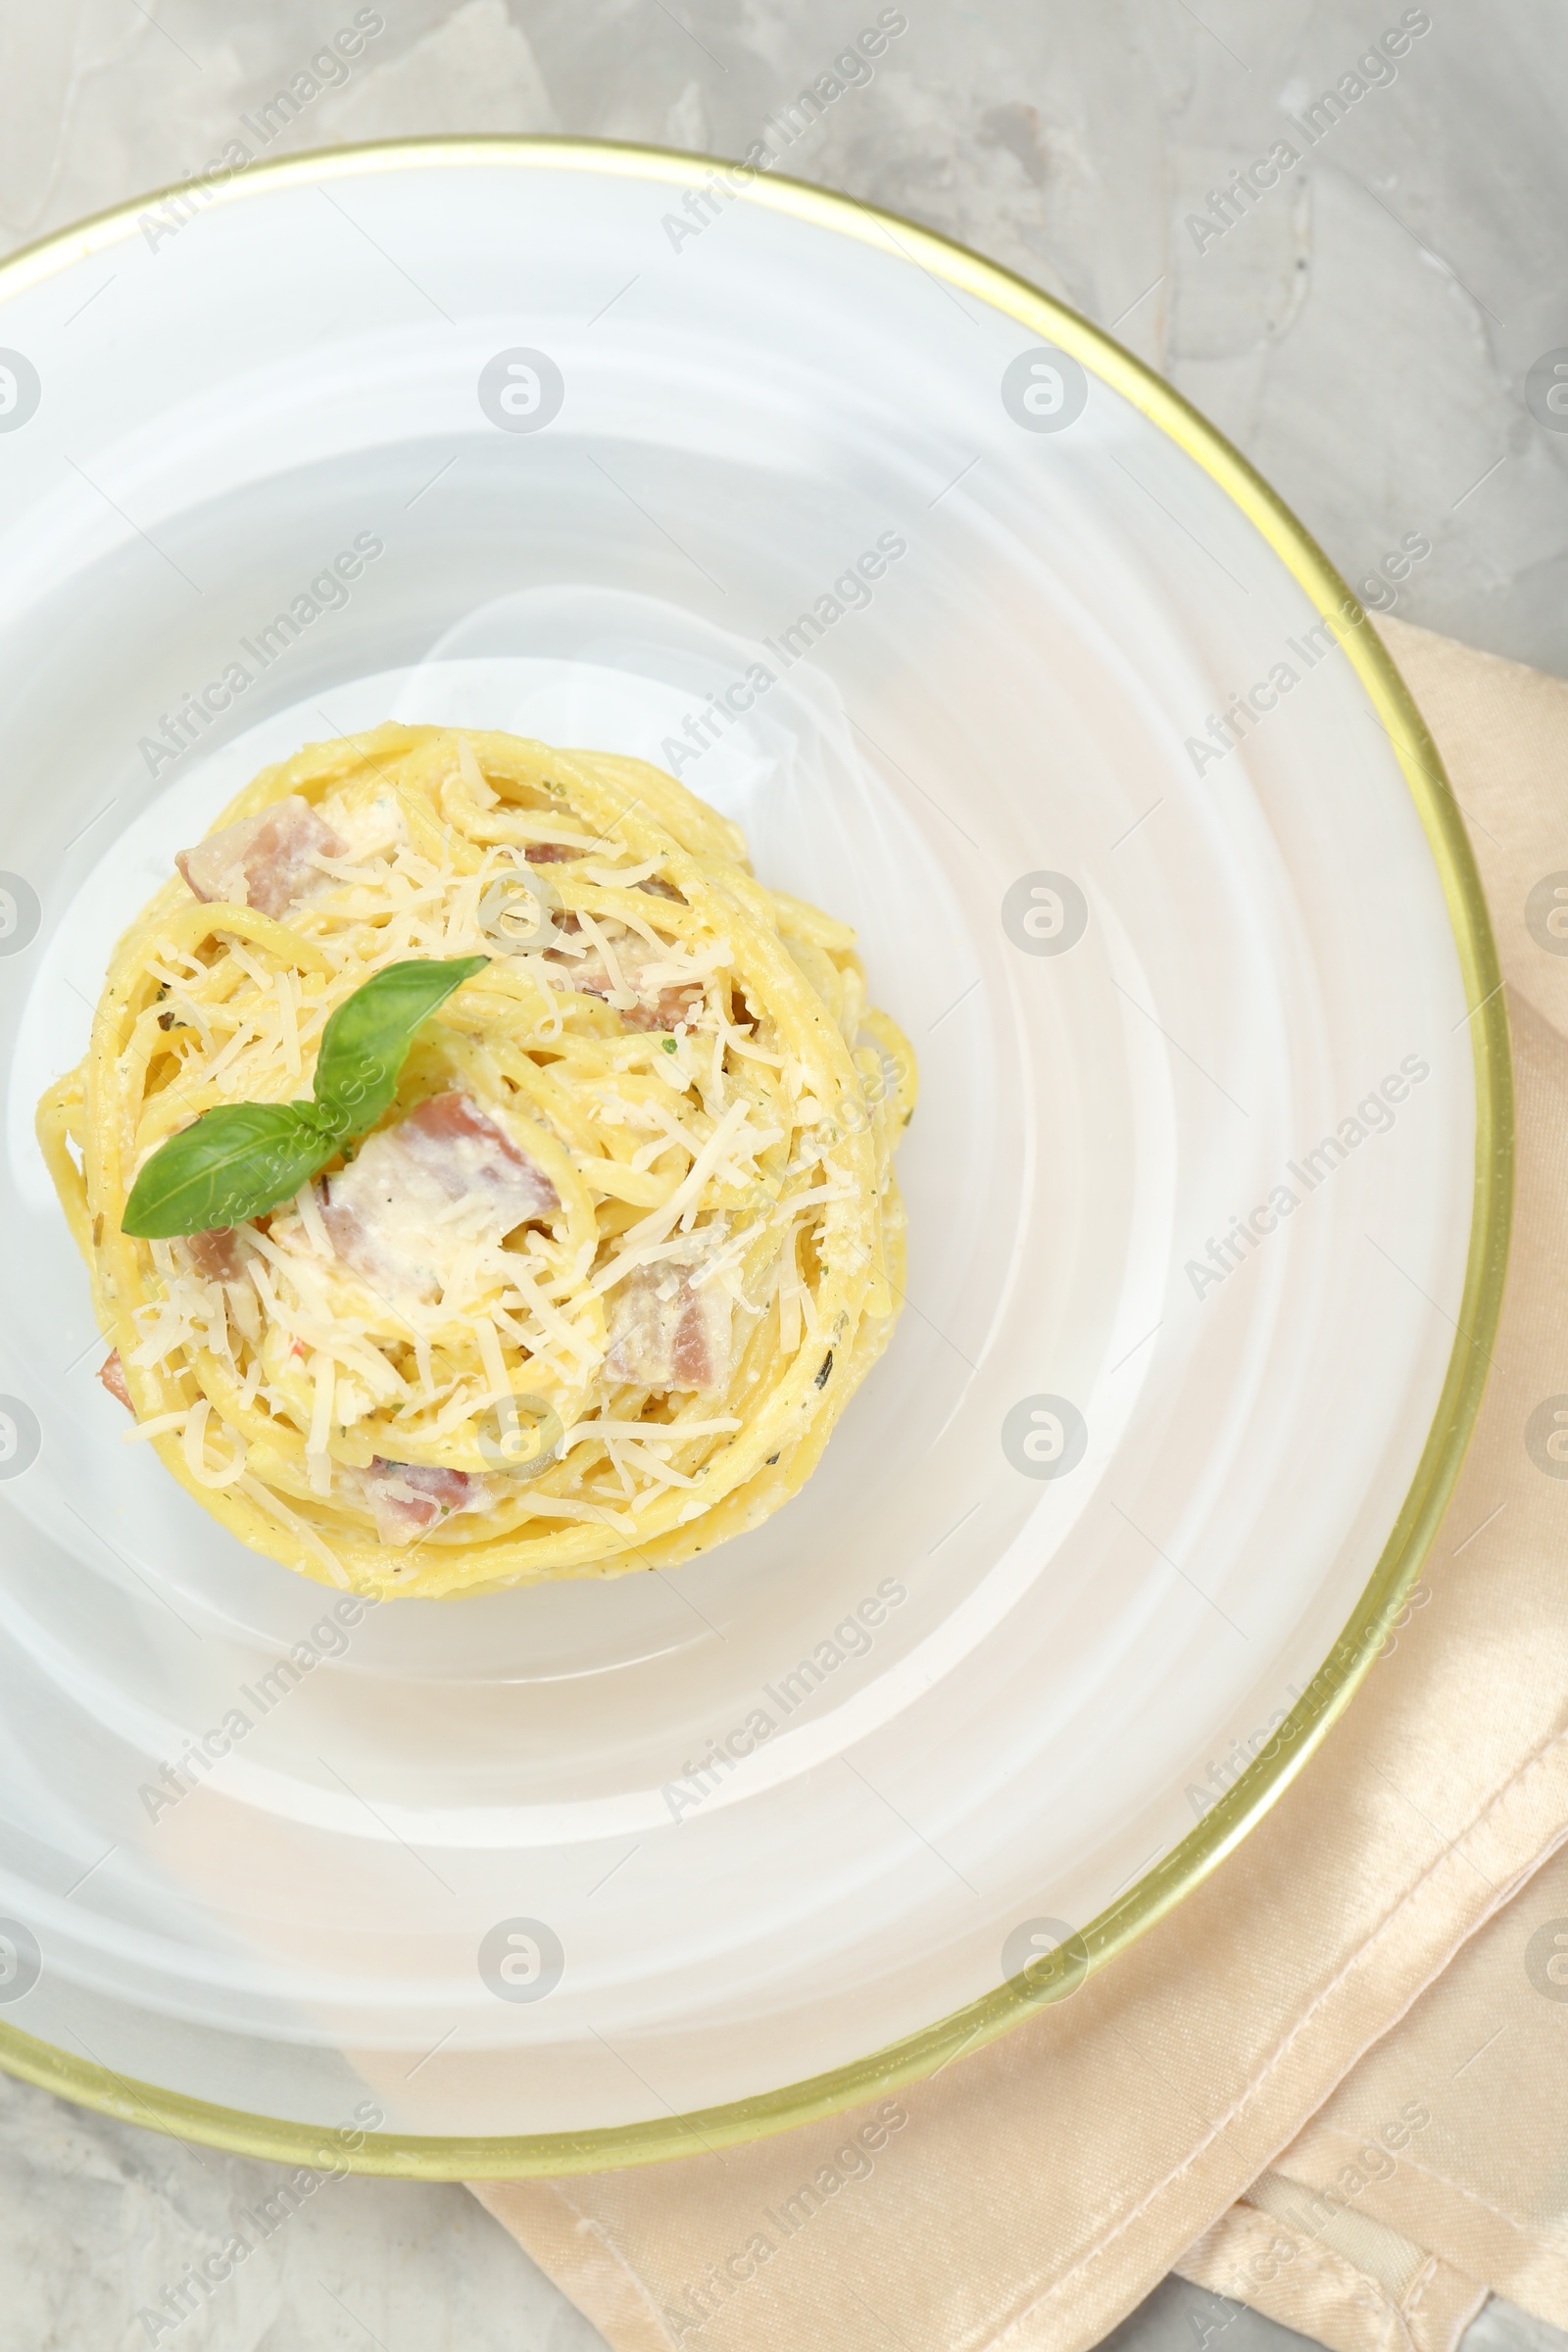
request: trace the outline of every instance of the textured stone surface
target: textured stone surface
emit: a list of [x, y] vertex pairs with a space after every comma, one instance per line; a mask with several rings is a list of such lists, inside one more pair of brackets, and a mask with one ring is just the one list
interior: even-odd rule
[[[1065, 0], [916, 1], [884, 58], [789, 147], [780, 168], [875, 199], [972, 244], [1080, 307], [1163, 369], [1259, 464], [1355, 581], [1410, 532], [1435, 548], [1397, 592], [1407, 616], [1562, 671], [1568, 664], [1559, 613], [1568, 577], [1568, 434], [1543, 429], [1523, 399], [1531, 363], [1568, 339], [1568, 154], [1556, 133], [1568, 96], [1568, 47], [1550, 0], [1479, 0], [1438, 15], [1393, 71], [1314, 134], [1300, 121], [1408, 11], [1327, 0], [1101, 0], [1091, 9]], [[267, 151], [424, 131], [557, 129], [743, 154], [768, 116], [825, 71], [875, 7], [827, 0], [382, 0], [383, 24], [341, 87], [322, 90]], [[348, 0], [285, 0], [240, 12], [212, 0], [52, 0], [47, 9], [5, 0], [0, 8], [0, 239], [8, 244], [199, 168], [355, 14]], [[1217, 236], [1191, 227], [1214, 189], [1284, 137], [1302, 151], [1297, 165]]]
[[[292, 2212], [277, 2197], [288, 2172], [114, 2123], [0, 2076], [0, 2337], [9, 2352], [133, 2352], [153, 2342], [186, 2352], [339, 2352], [378, 2344], [387, 2352], [602, 2352], [603, 2340], [462, 2186], [324, 2177]], [[252, 2249], [227, 2280], [202, 2295], [187, 2282], [191, 2267], [220, 2253], [238, 2233]]]
[[[1531, 363], [1568, 339], [1567, 43], [1554, 0], [1475, 0], [1439, 10], [1396, 67], [1307, 140], [1299, 121], [1406, 12], [1393, 0], [907, 0], [908, 30], [788, 149], [780, 168], [870, 199], [968, 242], [1111, 327], [1233, 435], [1356, 584], [1408, 533], [1433, 545], [1396, 593], [1406, 616], [1568, 674], [1568, 436], [1535, 420], [1523, 397]], [[873, 0], [379, 0], [382, 24], [346, 80], [310, 101], [266, 151], [423, 132], [564, 130], [736, 154], [880, 12]], [[200, 168], [356, 14], [353, 1], [0, 0], [0, 250]], [[321, 2352], [344, 2345], [574, 2352], [599, 2340], [461, 2189], [350, 2180], [325, 2184], [172, 2340], [220, 2352]], [[147, 2342], [135, 2316], [273, 2186], [269, 2168], [180, 2147], [0, 2081], [0, 2283], [16, 2352]], [[1129, 2352], [1191, 2345], [1193, 2291], [1173, 2280], [1117, 2333]], [[1285, 138], [1299, 160], [1227, 226], [1210, 215], [1211, 193]], [[1493, 2304], [1473, 2331], [1490, 2352], [1544, 2352], [1552, 2334]]]

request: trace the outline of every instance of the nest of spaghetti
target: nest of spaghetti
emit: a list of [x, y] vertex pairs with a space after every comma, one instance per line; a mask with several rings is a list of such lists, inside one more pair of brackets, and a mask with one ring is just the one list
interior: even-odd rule
[[[846, 1403], [888, 1340], [903, 1293], [904, 1218], [891, 1156], [914, 1103], [914, 1061], [897, 1025], [869, 1004], [850, 927], [754, 878], [739, 829], [653, 765], [502, 735], [388, 724], [268, 767], [189, 852], [116, 950], [85, 1059], [43, 1099], [38, 1133], [114, 1347], [102, 1374], [171, 1472], [244, 1544], [310, 1577], [384, 1595], [432, 1596], [673, 1564], [762, 1522], [803, 1486]], [[487, 958], [416, 1032], [385, 1114], [268, 1214], [154, 1241], [122, 1230], [131, 1185], [157, 1150], [218, 1104], [297, 1102], [333, 1010], [389, 964], [473, 956]]]

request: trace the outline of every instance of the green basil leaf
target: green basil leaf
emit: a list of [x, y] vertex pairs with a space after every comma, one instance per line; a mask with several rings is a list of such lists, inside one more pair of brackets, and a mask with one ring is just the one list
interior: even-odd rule
[[485, 967], [490, 958], [478, 956], [451, 960], [408, 959], [378, 971], [340, 1005], [323, 1028], [315, 1076], [315, 1100], [275, 1104], [239, 1103], [217, 1106], [160, 1147], [138, 1175], [126, 1204], [122, 1230], [137, 1238], [166, 1238], [232, 1225], [288, 1200], [332, 1157], [345, 1136], [367, 1132], [389, 1106], [416, 1030], [461, 983]]
[[229, 1226], [287, 1200], [333, 1155], [338, 1134], [311, 1102], [274, 1104], [235, 1103], [214, 1107], [161, 1146], [139, 1172], [124, 1209], [122, 1231], [140, 1238], [166, 1238]]
[[488, 956], [474, 956], [451, 960], [409, 959], [384, 967], [357, 990], [332, 1013], [322, 1033], [314, 1080], [317, 1106], [341, 1134], [362, 1133], [373, 1125], [392, 1102], [401, 1070], [416, 1029], [460, 984], [487, 966]]

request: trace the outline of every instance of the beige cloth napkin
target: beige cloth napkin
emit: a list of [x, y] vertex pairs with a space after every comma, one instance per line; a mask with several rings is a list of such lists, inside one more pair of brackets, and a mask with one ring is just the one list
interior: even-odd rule
[[[561, 2180], [478, 2184], [474, 2191], [621, 2352], [1073, 2352], [1102, 2336], [1172, 2266], [1347, 2352], [1447, 2352], [1490, 2287], [1568, 2328], [1568, 1478], [1543, 1472], [1525, 1446], [1529, 1415], [1568, 1388], [1568, 959], [1531, 934], [1525, 904], [1537, 881], [1568, 866], [1568, 685], [1391, 620], [1385, 633], [1440, 746], [1486, 881], [1510, 996], [1521, 1149], [1515, 1234], [1503, 1318], [1479, 1431], [1412, 1609], [1317, 1756], [1232, 1858], [1156, 1929], [1070, 1998], [889, 2102], [717, 2155]], [[836, 2183], [826, 2196], [796, 2197], [813, 2180]]]

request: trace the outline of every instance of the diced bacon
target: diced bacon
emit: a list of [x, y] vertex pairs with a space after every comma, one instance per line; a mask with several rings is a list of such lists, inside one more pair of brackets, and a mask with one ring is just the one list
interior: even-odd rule
[[583, 854], [575, 848], [562, 844], [541, 843], [525, 845], [523, 855], [526, 862], [531, 865], [568, 861]]
[[688, 1271], [660, 1263], [634, 1271], [616, 1288], [605, 1375], [657, 1392], [678, 1389], [710, 1390], [721, 1386], [729, 1371], [731, 1301], [719, 1284], [711, 1282], [693, 1289]]
[[[451, 1092], [429, 1099], [394, 1127], [370, 1136], [351, 1165], [318, 1186], [323, 1223], [339, 1257], [377, 1287], [432, 1297], [444, 1290], [461, 1251], [474, 1241], [498, 1242], [521, 1223], [554, 1213], [560, 1200], [547, 1175], [462, 1093]], [[468, 1214], [454, 1219], [451, 1207], [466, 1202]]]
[[551, 1213], [560, 1206], [556, 1190], [540, 1168], [462, 1092], [450, 1091], [423, 1101], [394, 1131], [405, 1150], [435, 1177], [452, 1199], [481, 1188], [496, 1202], [504, 1233], [529, 1217]]
[[275, 919], [323, 878], [311, 861], [314, 857], [341, 858], [345, 846], [303, 798], [292, 794], [254, 816], [236, 822], [175, 857], [175, 863], [196, 897], [203, 902], [245, 905]]
[[126, 1383], [122, 1360], [118, 1348], [111, 1352], [99, 1368], [97, 1376], [104, 1388], [128, 1410], [134, 1411], [132, 1399]]
[[671, 1031], [681, 1021], [690, 1021], [705, 1001], [702, 988], [666, 988], [660, 991], [653, 1009], [646, 1018], [641, 1017], [643, 1007], [623, 1016], [632, 1027]]
[[[672, 1030], [679, 1021], [688, 1020], [704, 1001], [702, 987], [693, 984], [685, 986], [667, 986], [629, 1006], [614, 1006], [623, 1025], [638, 1031]], [[568, 966], [575, 989], [608, 1000], [614, 986], [601, 958], [590, 956]], [[628, 991], [638, 991], [638, 967], [628, 959], [622, 969]]]
[[490, 1493], [485, 1479], [446, 1467], [398, 1463], [376, 1455], [362, 1477], [364, 1491], [375, 1517], [377, 1540], [386, 1545], [406, 1545], [441, 1519], [489, 1506]]
[[185, 1237], [185, 1246], [199, 1272], [211, 1280], [233, 1282], [241, 1279], [244, 1271], [244, 1259], [237, 1233], [233, 1227], [200, 1230]]
[[[655, 992], [643, 986], [641, 957], [649, 953], [641, 942], [623, 937], [613, 950], [627, 992], [638, 997], [636, 1004], [614, 1007], [624, 1025], [640, 1031], [670, 1030], [681, 1020], [690, 1020], [705, 999], [701, 984], [695, 983], [663, 987]], [[546, 960], [566, 971], [575, 990], [609, 1000], [615, 988], [602, 956], [595, 950], [578, 957], [547, 950]], [[581, 932], [575, 911], [568, 910], [558, 919], [557, 932], [569, 937]], [[662, 885], [666, 896], [678, 896]], [[654, 889], [652, 878], [643, 888]]]

